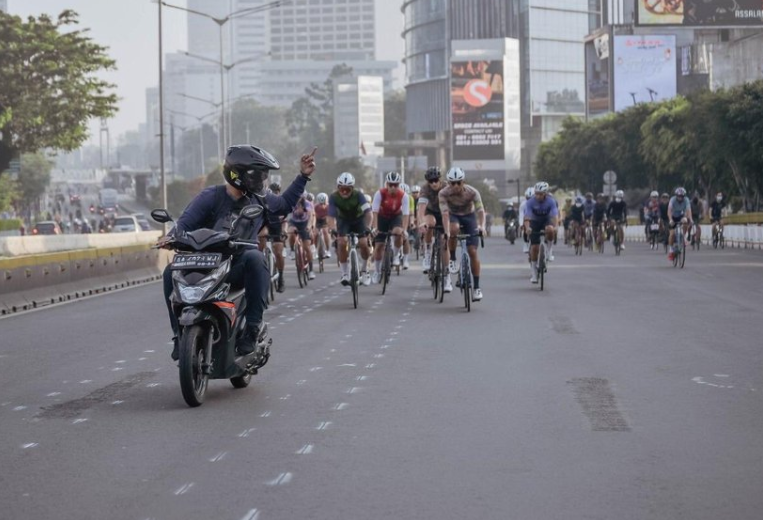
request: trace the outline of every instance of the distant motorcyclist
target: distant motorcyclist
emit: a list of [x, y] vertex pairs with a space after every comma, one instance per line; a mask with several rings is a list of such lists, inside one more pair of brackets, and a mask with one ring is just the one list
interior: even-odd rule
[[[270, 170], [279, 170], [280, 166], [275, 157], [263, 149], [249, 145], [239, 145], [228, 148], [222, 173], [226, 183], [206, 189], [194, 198], [177, 221], [173, 233], [184, 233], [207, 227], [216, 231], [230, 232], [234, 222], [243, 208], [255, 203], [266, 209], [256, 220], [241, 225], [237, 224], [237, 239], [256, 241], [258, 233], [265, 224], [268, 213], [288, 214], [297, 203], [315, 169], [315, 148], [311, 154], [302, 156], [300, 173], [281, 196], [266, 192], [265, 188]], [[257, 343], [266, 337], [267, 327], [263, 320], [264, 310], [267, 306], [267, 291], [269, 287], [269, 277], [264, 256], [258, 248], [247, 248], [234, 257], [228, 279], [233, 288], [244, 288], [247, 303], [246, 310], [247, 325], [245, 332], [235, 347], [241, 356], [254, 352]], [[179, 327], [169, 300], [173, 290], [172, 275], [169, 266], [164, 272], [164, 293], [174, 334], [172, 358], [177, 360], [179, 347], [178, 340]], [[159, 245], [166, 245], [173, 237], [169, 236], [160, 241]]]

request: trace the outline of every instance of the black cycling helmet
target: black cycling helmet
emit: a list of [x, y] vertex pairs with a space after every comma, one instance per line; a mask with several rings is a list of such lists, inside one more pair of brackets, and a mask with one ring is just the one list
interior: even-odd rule
[[280, 170], [280, 165], [273, 155], [263, 149], [250, 145], [236, 145], [228, 148], [223, 169], [223, 175], [226, 181], [235, 188], [246, 193], [261, 193], [264, 188], [264, 183], [268, 176], [270, 170]]
[[281, 186], [278, 182], [274, 182], [269, 185], [269, 190], [274, 193], [280, 193], [281, 191]]
[[441, 178], [441, 172], [439, 168], [437, 167], [431, 167], [426, 170], [425, 177], [426, 181], [432, 181], [437, 180]]

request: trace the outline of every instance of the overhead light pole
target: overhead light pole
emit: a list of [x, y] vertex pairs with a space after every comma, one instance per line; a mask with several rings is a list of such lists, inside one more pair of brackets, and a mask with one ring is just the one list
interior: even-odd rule
[[[162, 21], [162, 1], [158, 2], [158, 22], [159, 36], [158, 34], [159, 43], [158, 47], [159, 51], [159, 128], [160, 150], [159, 156], [160, 162], [160, 176], [162, 199], [162, 208], [166, 209], [168, 204], [167, 199], [167, 188], [164, 161], [164, 124], [163, 89], [163, 44]], [[167, 225], [164, 223], [164, 230], [167, 231]]]
[[[168, 109], [168, 112], [178, 115], [190, 117], [197, 120], [199, 123], [200, 149], [200, 169], [201, 175], [206, 175], [205, 166], [205, 159], [203, 135], [203, 126], [204, 128], [203, 120], [212, 115], [214, 115], [218, 112], [215, 111], [200, 117], [187, 113]], [[219, 148], [218, 151], [218, 162], [220, 162], [221, 157]]]

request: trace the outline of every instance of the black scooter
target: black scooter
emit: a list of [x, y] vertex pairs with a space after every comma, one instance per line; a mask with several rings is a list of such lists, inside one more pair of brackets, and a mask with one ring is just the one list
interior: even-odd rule
[[[236, 235], [237, 224], [256, 219], [264, 211], [262, 206], [251, 205], [242, 209], [238, 219], [234, 221], [230, 233], [202, 229], [173, 236], [162, 247], [176, 251], [171, 265], [173, 286], [171, 301], [173, 311], [179, 323], [179, 377], [183, 398], [190, 407], [197, 407], [203, 403], [209, 379], [229, 379], [235, 388], [245, 388], [269, 359], [272, 339], [265, 341], [260, 337], [254, 352], [240, 357], [235, 350], [236, 341], [246, 329], [244, 289], [233, 291], [226, 280], [234, 253], [242, 247], [256, 247], [257, 242], [239, 239]], [[166, 210], [158, 209], [151, 212], [152, 219], [162, 224], [175, 222]]]

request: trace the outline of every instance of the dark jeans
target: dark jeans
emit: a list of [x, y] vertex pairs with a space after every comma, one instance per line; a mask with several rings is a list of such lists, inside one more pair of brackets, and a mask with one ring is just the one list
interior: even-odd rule
[[[235, 257], [232, 263], [230, 272], [226, 281], [231, 284], [232, 289], [244, 288], [247, 303], [246, 314], [247, 324], [260, 324], [263, 320], [263, 314], [267, 306], [267, 292], [269, 285], [269, 274], [265, 262], [265, 258], [262, 252], [251, 249]], [[173, 333], [177, 336], [179, 328], [177, 320], [172, 310], [170, 299], [173, 289], [171, 271], [168, 265], [163, 274], [165, 300], [168, 308]]]

